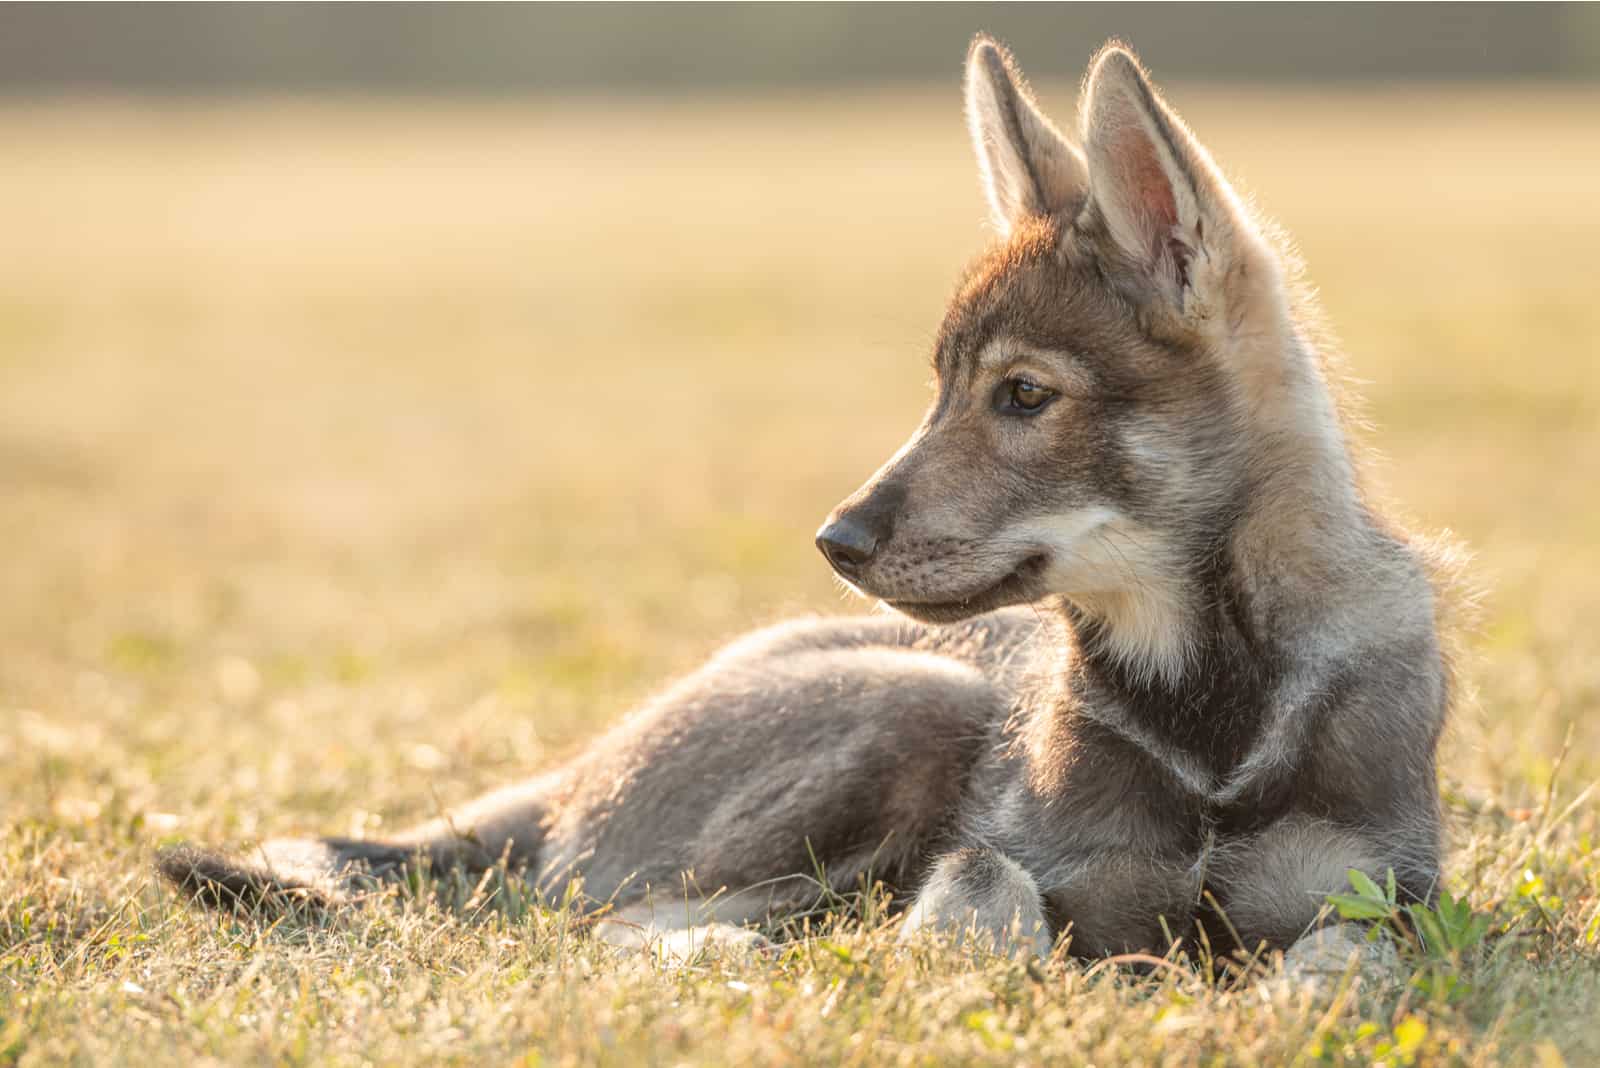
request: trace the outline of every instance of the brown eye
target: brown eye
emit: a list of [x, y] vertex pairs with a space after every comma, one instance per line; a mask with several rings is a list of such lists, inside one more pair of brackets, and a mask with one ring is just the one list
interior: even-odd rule
[[1013, 414], [1031, 414], [1041, 410], [1054, 395], [1054, 391], [1046, 388], [1026, 378], [1017, 377], [1005, 380], [996, 391], [996, 406], [1001, 412]]

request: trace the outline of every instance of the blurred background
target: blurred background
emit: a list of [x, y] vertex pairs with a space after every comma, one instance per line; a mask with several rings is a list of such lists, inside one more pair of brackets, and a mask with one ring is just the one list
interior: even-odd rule
[[1600, 776], [1600, 301], [1600, 16], [1595, 5], [564, 6], [206, 5], [74, 6], [0, 5], [0, 814], [132, 849], [149, 831], [230, 840], [295, 826], [359, 832], [418, 815], [564, 753], [639, 697], [740, 630], [796, 611], [850, 611], [810, 543], [814, 527], [906, 436], [927, 400], [929, 342], [962, 265], [989, 237], [960, 111], [959, 66], [974, 30], [1008, 39], [1048, 109], [1069, 126], [1083, 64], [1108, 35], [1129, 39], [1219, 161], [1298, 239], [1367, 404], [1376, 488], [1426, 531], [1451, 530], [1478, 554], [1473, 577], [1487, 591], [1445, 777], [1459, 795], [1536, 805], [1571, 729], [1567, 776]]
[[11, 4], [0, 17], [0, 84], [20, 88], [98, 88], [212, 92], [347, 89], [414, 94], [430, 92], [727, 88], [919, 82], [950, 74], [977, 25], [1015, 43], [1053, 43], [1032, 65], [1036, 76], [1078, 77], [1080, 58], [1064, 43], [1127, 37], [1167, 77], [1275, 81], [1591, 79], [1600, 73], [1600, 13], [1587, 4], [1294, 4], [673, 4], [623, 4], [401, 4], [105, 5]]

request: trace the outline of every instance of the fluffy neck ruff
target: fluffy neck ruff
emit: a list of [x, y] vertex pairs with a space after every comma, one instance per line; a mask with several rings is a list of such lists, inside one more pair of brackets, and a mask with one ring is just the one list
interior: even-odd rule
[[1340, 655], [1350, 629], [1339, 621], [1371, 614], [1374, 599], [1388, 599], [1410, 584], [1381, 579], [1396, 566], [1398, 544], [1383, 534], [1359, 498], [1350, 455], [1330, 395], [1305, 347], [1290, 343], [1270, 413], [1241, 404], [1240, 425], [1257, 431], [1242, 434], [1237, 482], [1204, 516], [1166, 532], [1132, 525], [1111, 532], [1118, 559], [1136, 562], [1111, 589], [1061, 600], [1068, 629], [1067, 689], [1122, 713], [1138, 726], [1220, 772], [1241, 761], [1270, 717], [1271, 705], [1287, 679], [1315, 670], [1312, 660]]

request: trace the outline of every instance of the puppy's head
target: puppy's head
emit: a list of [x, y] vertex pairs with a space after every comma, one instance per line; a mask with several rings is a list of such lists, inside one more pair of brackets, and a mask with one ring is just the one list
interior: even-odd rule
[[1003, 239], [970, 269], [945, 318], [936, 343], [937, 396], [906, 445], [828, 517], [817, 543], [839, 575], [853, 587], [919, 619], [942, 622], [1056, 594], [1090, 605], [1158, 586], [1233, 505], [1244, 482], [1248, 439], [1268, 425], [1266, 397], [1281, 399], [1290, 329], [1282, 266], [1204, 150], [1155, 92], [1137, 59], [1122, 46], [1110, 45], [1093, 62], [1083, 90], [1080, 149], [1061, 134], [1036, 107], [1007, 54], [987, 37], [976, 40], [966, 66], [967, 113], [994, 222]]

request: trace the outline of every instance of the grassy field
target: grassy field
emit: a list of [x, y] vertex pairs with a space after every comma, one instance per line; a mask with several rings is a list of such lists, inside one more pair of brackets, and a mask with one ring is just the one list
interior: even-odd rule
[[933, 951], [895, 957], [881, 924], [828, 926], [771, 961], [708, 960], [676, 973], [585, 942], [562, 914], [415, 904], [369, 908], [332, 923], [265, 926], [188, 911], [150, 875], [153, 847], [178, 838], [239, 845], [280, 832], [378, 833], [562, 757], [651, 689], [742, 629], [797, 611], [849, 612], [809, 542], [819, 519], [904, 437], [928, 398], [928, 343], [961, 264], [983, 241], [983, 214], [953, 88], [744, 102], [0, 104], [0, 1062], [587, 1063], [1600, 1063], [1600, 815], [1589, 787], [1600, 775], [1600, 92], [1528, 89], [1341, 92], [1177, 90], [1174, 98], [1223, 161], [1299, 239], [1367, 399], [1378, 485], [1419, 526], [1451, 529], [1474, 549], [1485, 598], [1443, 767], [1451, 821], [1450, 886], [1494, 922], [1486, 941], [1410, 984], [1311, 993], [1052, 963], [1035, 969]]

